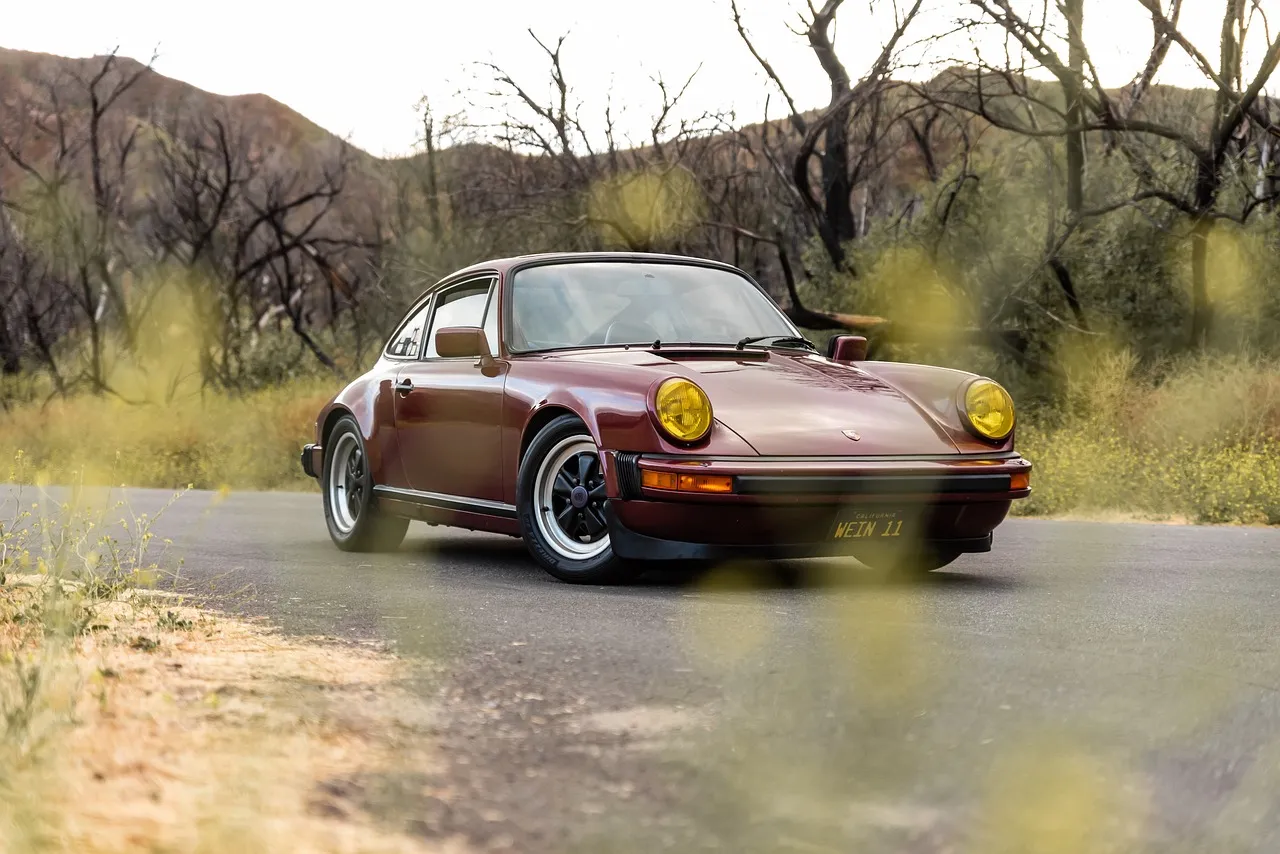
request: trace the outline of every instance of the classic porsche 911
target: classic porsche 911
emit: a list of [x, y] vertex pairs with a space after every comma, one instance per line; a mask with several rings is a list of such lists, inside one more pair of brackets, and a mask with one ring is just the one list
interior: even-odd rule
[[635, 253], [562, 253], [518, 257], [470, 266], [429, 287], [410, 308], [375, 365], [324, 405], [300, 461], [305, 473], [320, 480], [328, 529], [337, 548], [348, 551], [392, 550], [401, 545], [409, 520], [521, 536], [535, 561], [557, 579], [606, 584], [630, 578], [651, 562], [850, 555], [874, 568], [918, 573], [943, 567], [963, 554], [991, 551], [992, 534], [1016, 500], [1028, 496], [1031, 465], [1014, 450], [1015, 407], [1005, 388], [984, 376], [924, 365], [867, 361], [865, 337], [835, 336], [824, 353], [807, 340], [756, 282], [733, 266], [691, 258]]

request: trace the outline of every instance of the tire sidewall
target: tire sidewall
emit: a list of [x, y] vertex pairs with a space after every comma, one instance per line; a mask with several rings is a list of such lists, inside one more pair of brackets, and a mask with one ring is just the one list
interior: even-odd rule
[[536, 482], [538, 471], [548, 453], [564, 439], [575, 436], [592, 437], [582, 422], [573, 415], [564, 415], [550, 422], [532, 441], [521, 462], [517, 479], [517, 516], [523, 538], [530, 553], [543, 569], [555, 577], [565, 581], [584, 583], [607, 583], [618, 580], [628, 574], [609, 546], [598, 555], [582, 560], [575, 560], [561, 555], [548, 544], [538, 525], [537, 512]]
[[[355, 549], [372, 523], [372, 476], [365, 445], [355, 420], [349, 416], [345, 416], [336, 423], [326, 440], [327, 449], [325, 455], [321, 481], [325, 519], [331, 538], [341, 548]], [[365, 460], [363, 498], [358, 515], [351, 530], [344, 533], [335, 524], [331, 501], [331, 472], [334, 460], [333, 450], [344, 433], [352, 433]]]

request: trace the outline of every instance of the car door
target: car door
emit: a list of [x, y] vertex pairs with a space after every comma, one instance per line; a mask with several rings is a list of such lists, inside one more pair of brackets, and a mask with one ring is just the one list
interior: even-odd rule
[[375, 447], [369, 448], [382, 461], [375, 471], [375, 480], [379, 485], [402, 489], [410, 487], [406, 469], [402, 461], [396, 437], [395, 422], [395, 403], [397, 395], [394, 390], [400, 368], [419, 359], [430, 318], [431, 298], [427, 296], [411, 307], [386, 346], [380, 365], [386, 369], [379, 372], [378, 397], [375, 409], [378, 413], [376, 433], [371, 439]]
[[482, 360], [476, 357], [444, 358], [436, 352], [435, 334], [442, 328], [462, 326], [484, 327], [491, 354], [497, 352], [497, 325], [498, 301], [496, 278], [491, 275], [449, 286], [435, 295], [428, 330], [419, 358], [402, 364], [397, 373], [394, 398], [396, 439], [410, 488], [441, 505], [464, 510], [469, 502], [500, 502], [504, 494], [501, 465], [501, 414], [506, 371], [502, 360]]

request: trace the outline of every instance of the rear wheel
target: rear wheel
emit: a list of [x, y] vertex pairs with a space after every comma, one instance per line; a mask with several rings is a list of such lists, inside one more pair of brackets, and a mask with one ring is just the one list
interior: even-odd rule
[[613, 554], [605, 515], [606, 497], [604, 476], [598, 449], [582, 422], [572, 415], [564, 415], [552, 421], [534, 438], [521, 464], [517, 484], [520, 528], [530, 553], [542, 568], [560, 580], [573, 583], [602, 584], [619, 583], [633, 578], [640, 571], [634, 565], [623, 562]]
[[325, 517], [331, 538], [340, 550], [354, 552], [393, 551], [402, 543], [409, 523], [407, 519], [384, 514], [373, 499], [372, 490], [373, 485], [362, 438], [357, 424], [353, 418], [346, 416], [339, 420], [327, 438], [322, 479]]

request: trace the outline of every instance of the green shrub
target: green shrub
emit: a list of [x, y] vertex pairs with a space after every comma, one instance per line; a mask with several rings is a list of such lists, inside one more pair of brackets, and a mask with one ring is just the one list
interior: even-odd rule
[[1280, 368], [1243, 357], [1202, 357], [1169, 367], [1164, 377], [1140, 376], [1129, 353], [1103, 355], [1087, 366], [1069, 372], [1062, 404], [1055, 410], [1045, 408], [1032, 412], [1018, 435], [1020, 448], [1035, 464], [1032, 498], [1017, 507], [1017, 512], [1030, 515], [1049, 515], [1085, 510], [1105, 510], [1206, 523], [1280, 524]]

